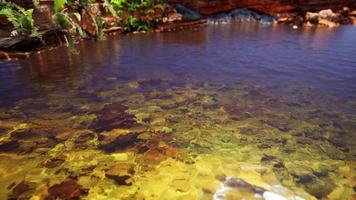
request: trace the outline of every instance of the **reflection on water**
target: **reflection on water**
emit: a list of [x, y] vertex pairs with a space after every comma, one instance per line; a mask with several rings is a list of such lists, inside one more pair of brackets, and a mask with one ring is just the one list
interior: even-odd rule
[[356, 51], [356, 28], [346, 26], [336, 29], [310, 28], [295, 30], [282, 26], [267, 26], [251, 23], [216, 26], [196, 31], [111, 37], [99, 42], [88, 41], [78, 44], [79, 55], [73, 55], [64, 47], [24, 60], [0, 64], [0, 185], [0, 199], [78, 199], [314, 199], [355, 199], [356, 117], [356, 60], [352, 53]]

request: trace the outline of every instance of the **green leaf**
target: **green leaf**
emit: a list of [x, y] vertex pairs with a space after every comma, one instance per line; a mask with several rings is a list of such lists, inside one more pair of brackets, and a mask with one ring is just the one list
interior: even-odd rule
[[0, 10], [0, 15], [2, 15], [6, 16], [8, 20], [14, 27], [16, 29], [20, 28], [21, 25], [19, 21], [20, 14], [13, 10], [8, 8], [5, 8]]
[[67, 0], [55, 0], [54, 5], [54, 11], [56, 12], [60, 12], [62, 8], [67, 2]]
[[62, 13], [58, 12], [60, 13], [56, 13], [53, 17], [53, 19], [61, 28], [65, 28], [64, 27], [71, 24], [71, 20], [70, 20], [69, 16], [65, 15], [67, 14]]
[[81, 16], [78, 12], [74, 12], [76, 13], [73, 13], [77, 20], [80, 21], [81, 21]]

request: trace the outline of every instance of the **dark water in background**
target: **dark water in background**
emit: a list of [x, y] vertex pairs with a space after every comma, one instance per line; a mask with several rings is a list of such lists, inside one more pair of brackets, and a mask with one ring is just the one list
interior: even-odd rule
[[[90, 199], [198, 199], [228, 199], [227, 193], [237, 198], [276, 200], [281, 199], [312, 199], [316, 198], [345, 199], [355, 197], [356, 121], [356, 26], [343, 26], [335, 29], [321, 28], [302, 28], [294, 31], [290, 26], [247, 23], [209, 26], [196, 31], [112, 36], [102, 41], [82, 41], [77, 47], [78, 54], [72, 54], [65, 46], [24, 60], [0, 63], [0, 136], [0, 184], [8, 186], [0, 190], [0, 199], [10, 196], [15, 197], [44, 196], [59, 197], [57, 190], [66, 198], [72, 195], [81, 195]], [[120, 129], [129, 129], [128, 134], [140, 133], [140, 139], [126, 139], [123, 144], [120, 138]], [[126, 185], [121, 180], [125, 176], [132, 177], [134, 181]], [[140, 125], [136, 128], [128, 112], [132, 113]], [[77, 184], [86, 189], [79, 194]], [[129, 170], [132, 163], [136, 166], [134, 172]], [[115, 148], [128, 143], [124, 148]], [[61, 186], [68, 190], [63, 193]]]
[[0, 94], [2, 103], [14, 102], [13, 100], [37, 91], [35, 86], [42, 84], [53, 84], [60, 85], [70, 81], [78, 81], [87, 76], [94, 82], [104, 78], [114, 76], [123, 81], [138, 78], [161, 78], [170, 79], [178, 82], [199, 79], [211, 82], [246, 82], [275, 87], [291, 83], [344, 98], [356, 99], [356, 28], [351, 26], [344, 26], [338, 29], [314, 28], [308, 28], [293, 30], [286, 26], [265, 26], [257, 24], [247, 24], [238, 26], [230, 25], [212, 26], [195, 32], [190, 31], [154, 34], [145, 34], [110, 37], [106, 40], [97, 42], [84, 41], [78, 47], [80, 55], [70, 55], [67, 49], [61, 48], [40, 55], [36, 55], [27, 60], [15, 61], [0, 64]]

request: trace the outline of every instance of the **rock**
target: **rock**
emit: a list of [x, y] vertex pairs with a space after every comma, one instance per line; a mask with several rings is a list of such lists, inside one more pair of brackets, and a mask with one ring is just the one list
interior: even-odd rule
[[328, 138], [327, 141], [334, 145], [334, 146], [342, 151], [347, 152], [349, 152], [349, 148], [347, 147], [345, 139], [341, 138]]
[[16, 152], [19, 146], [19, 143], [16, 141], [12, 141], [12, 140], [10, 141], [4, 141], [0, 142], [0, 152]]
[[178, 21], [182, 21], [183, 19], [183, 15], [179, 13], [176, 9], [173, 9], [168, 12], [168, 16], [167, 17], [163, 19], [163, 22], [167, 23], [167, 22], [169, 23]]
[[284, 120], [286, 119], [270, 118], [272, 119], [263, 120], [261, 121], [269, 125], [270, 126], [275, 128], [283, 132], [287, 132], [291, 130], [289, 127], [288, 123]]
[[278, 194], [271, 192], [267, 191], [263, 193], [263, 196], [264, 200], [288, 200], [288, 199]]
[[241, 179], [236, 177], [227, 177], [225, 182], [224, 183], [224, 184], [226, 187], [235, 188], [239, 190], [249, 190], [253, 191], [254, 190], [252, 185]]
[[130, 180], [129, 180], [134, 173], [135, 172], [134, 168], [134, 164], [128, 163], [118, 163], [110, 168], [110, 169], [106, 171], [105, 175], [109, 178], [114, 180], [117, 184], [122, 185], [130, 185], [132, 184]]
[[330, 28], [339, 26], [339, 25], [345, 21], [339, 13], [335, 13], [330, 9], [326, 9], [328, 10], [321, 10], [321, 11], [317, 13], [309, 12], [306, 13], [305, 18], [306, 23], [314, 24], [318, 24], [324, 26], [330, 27]]
[[253, 185], [249, 183], [248, 183], [242, 179], [237, 177], [226, 177], [226, 180], [222, 183], [220, 188], [214, 193], [214, 200], [235, 199], [259, 199], [255, 197], [259, 197], [262, 199], [261, 195], [266, 191], [264, 189]]
[[320, 179], [312, 183], [305, 185], [305, 188], [307, 192], [316, 197], [319, 199], [323, 199], [323, 198], [328, 196], [334, 189], [336, 186], [331, 179], [326, 180], [328, 181], [320, 180]]
[[325, 19], [319, 19], [319, 24], [327, 27], [332, 28], [339, 26], [341, 24]]
[[136, 125], [137, 123], [135, 119], [135, 116], [126, 112], [128, 108], [121, 103], [122, 102], [116, 102], [118, 103], [114, 103], [105, 105], [103, 109], [95, 113], [97, 117], [91, 125], [90, 128], [94, 129], [94, 130], [99, 132], [102, 131], [109, 131], [115, 129], [130, 128]]
[[52, 159], [51, 159], [47, 161], [44, 163], [44, 167], [49, 168], [54, 168], [60, 165], [65, 161], [64, 159], [54, 158]]
[[278, 169], [283, 168], [285, 167], [283, 163], [282, 162], [278, 162], [274, 164], [273, 167]]
[[2, 38], [0, 40], [0, 49], [5, 50], [16, 50], [24, 52], [25, 51], [29, 51], [33, 50], [41, 45], [41, 42], [39, 38], [35, 37], [31, 37], [23, 35], [17, 35], [19, 36]]
[[275, 156], [264, 155], [261, 159], [262, 164], [263, 163], [267, 163], [277, 159]]
[[156, 165], [165, 160], [168, 158], [178, 158], [179, 153], [178, 150], [162, 142], [160, 142], [160, 143], [148, 149], [147, 150], [144, 154], [140, 160], [142, 163], [150, 165]]
[[78, 184], [75, 180], [69, 179], [66, 180], [58, 184], [56, 184], [52, 186], [48, 189], [48, 192], [50, 196], [47, 198], [45, 199], [52, 199], [54, 200], [60, 198], [58, 199], [70, 200], [79, 199], [79, 198], [81, 195], [86, 193], [82, 186]]
[[111, 152], [120, 149], [124, 149], [134, 144], [138, 139], [139, 132], [134, 132], [130, 130], [126, 129], [116, 129], [107, 132], [103, 132], [99, 134], [99, 144], [101, 149]]
[[10, 194], [8, 199], [10, 200], [14, 199], [30, 199], [34, 191], [36, 186], [33, 184], [22, 181], [13, 188], [11, 194]]
[[[336, 186], [334, 182], [328, 177], [321, 174], [321, 178], [317, 177], [315, 171], [317, 170], [312, 170], [308, 168], [303, 167], [302, 165], [298, 165], [296, 166], [290, 165], [288, 169], [293, 177], [294, 177], [294, 181], [304, 187], [307, 192], [312, 195], [320, 199], [327, 196], [335, 187]], [[322, 172], [320, 173], [324, 173], [326, 172]]]
[[182, 15], [182, 20], [187, 21], [193, 21], [201, 19], [203, 17], [200, 14], [182, 5], [178, 4], [175, 6], [175, 10], [176, 9], [178, 13]]
[[326, 9], [328, 10], [321, 10], [318, 14], [319, 17], [322, 18], [327, 19], [333, 21], [338, 21], [339, 17], [339, 14], [334, 13], [331, 9]]
[[227, 23], [231, 21], [243, 22], [256, 21], [267, 24], [276, 21], [276, 17], [264, 14], [260, 14], [254, 11], [247, 9], [235, 9], [230, 12], [226, 13], [222, 13], [214, 15], [208, 17], [208, 24], [222, 24]]
[[340, 9], [346, 6], [352, 7], [352, 1], [344, 0], [316, 0], [304, 1], [282, 0], [267, 0], [263, 1], [259, 0], [241, 0], [237, 1], [217, 0], [169, 0], [168, 3], [172, 5], [178, 3], [185, 6], [190, 9], [196, 11], [205, 16], [219, 13], [228, 12], [235, 9], [240, 8], [246, 8], [273, 15], [283, 13], [294, 13], [299, 11], [318, 10], [327, 8], [334, 9]]
[[319, 15], [316, 13], [311, 12], [307, 12], [305, 16], [305, 20], [313, 24], [318, 24], [319, 20]]

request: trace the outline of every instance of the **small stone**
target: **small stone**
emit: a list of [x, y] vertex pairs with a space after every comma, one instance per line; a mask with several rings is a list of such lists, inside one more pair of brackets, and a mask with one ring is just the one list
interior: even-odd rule
[[113, 156], [115, 160], [120, 161], [127, 161], [129, 159], [129, 155], [126, 153], [115, 153], [110, 155]]
[[262, 164], [263, 163], [266, 163], [274, 160], [277, 159], [275, 156], [264, 155], [261, 159]]
[[55, 159], [51, 159], [45, 162], [44, 165], [46, 168], [54, 168], [62, 164], [65, 160], [61, 159], [53, 158]]
[[130, 163], [118, 163], [110, 168], [105, 174], [106, 176], [107, 177], [114, 180], [117, 184], [122, 185], [130, 185], [132, 184], [130, 180], [129, 180], [134, 173], [134, 165]]
[[271, 192], [267, 191], [263, 193], [263, 198], [266, 200], [288, 200], [288, 199], [278, 194]]
[[276, 168], [284, 168], [285, 167], [283, 163], [282, 162], [278, 162], [274, 164], [273, 167]]

